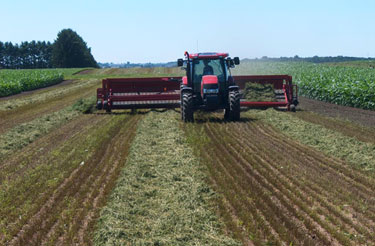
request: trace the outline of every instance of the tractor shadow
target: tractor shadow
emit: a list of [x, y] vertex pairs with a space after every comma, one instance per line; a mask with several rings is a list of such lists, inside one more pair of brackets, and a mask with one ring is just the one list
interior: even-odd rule
[[179, 113], [181, 112], [175, 109], [141, 109], [131, 110], [127, 109], [125, 110], [114, 110], [110, 112], [106, 112], [102, 110], [98, 111], [95, 111], [88, 114], [103, 115], [114, 115], [112, 116], [121, 115], [146, 115], [150, 113], [150, 112], [163, 113], [169, 111], [174, 111]]
[[226, 120], [222, 117], [223, 118], [213, 116], [209, 116], [209, 117], [200, 118], [196, 117], [195, 116], [194, 123], [198, 124], [213, 123], [227, 124], [228, 123], [247, 123], [255, 121], [257, 121], [257, 119], [248, 117], [241, 117], [240, 120], [236, 121], [232, 121]]
[[194, 116], [194, 123], [198, 124], [213, 123], [225, 124], [229, 123], [247, 123], [257, 121], [258, 119], [247, 116], [248, 115], [241, 114], [240, 120], [236, 121], [232, 121], [224, 119], [224, 113], [220, 112], [208, 112], [198, 111]]
[[[224, 119], [224, 115], [222, 113], [214, 112], [207, 112], [197, 111], [194, 116], [194, 120], [193, 124], [217, 123], [221, 124], [242, 123], [247, 123], [257, 121], [258, 119], [243, 115], [242, 114], [240, 120], [234, 122]], [[129, 115], [146, 115], [152, 112], [157, 113], [164, 113], [170, 111], [180, 114], [181, 113], [179, 109], [169, 109], [148, 109], [126, 110], [114, 110], [110, 112], [100, 111], [95, 111], [89, 114], [101, 116], [112, 115], [110, 116]]]

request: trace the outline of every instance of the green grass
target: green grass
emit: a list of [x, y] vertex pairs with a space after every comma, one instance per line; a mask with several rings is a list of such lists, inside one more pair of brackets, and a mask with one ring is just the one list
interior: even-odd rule
[[223, 234], [220, 223], [211, 209], [211, 201], [216, 196], [205, 182], [205, 173], [204, 168], [194, 156], [193, 151], [189, 146], [183, 132], [179, 128], [178, 115], [170, 111], [166, 113], [159, 113], [153, 112], [146, 116], [137, 129], [137, 134], [132, 144], [126, 165], [122, 171], [120, 177], [107, 205], [102, 211], [94, 238], [95, 245], [239, 245], [235, 241]]
[[144, 77], [156, 77], [183, 76], [184, 74], [181, 68], [174, 68], [158, 67], [153, 68], [121, 68], [99, 69], [93, 69], [87, 70], [82, 73], [78, 73], [74, 74], [71, 78], [78, 79], [85, 79], [94, 78], [98, 79], [113, 78], [121, 78]]

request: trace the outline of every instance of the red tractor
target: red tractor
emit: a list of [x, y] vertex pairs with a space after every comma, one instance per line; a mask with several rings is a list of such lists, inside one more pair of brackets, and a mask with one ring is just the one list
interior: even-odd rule
[[[194, 121], [194, 111], [199, 109], [209, 111], [220, 109], [224, 109], [224, 118], [228, 120], [236, 121], [240, 119], [240, 107], [257, 108], [267, 108], [271, 107], [278, 108], [294, 111], [298, 103], [297, 96], [297, 86], [292, 83], [292, 77], [288, 75], [258, 75], [232, 76], [229, 69], [240, 63], [239, 57], [231, 59], [227, 53], [206, 53], [190, 54], [185, 51], [185, 59], [178, 59], [177, 64], [184, 67], [186, 71], [186, 76], [182, 77], [162, 77], [140, 78], [113, 78], [103, 79], [102, 84], [102, 88], [97, 88], [97, 109], [105, 109], [108, 113], [115, 109], [160, 108], [181, 108], [181, 113], [182, 119], [186, 122], [190, 122]], [[245, 88], [247, 83], [255, 83], [272, 86], [274, 93], [274, 100], [267, 102], [241, 98], [241, 94]]]
[[181, 95], [181, 104], [180, 106], [182, 119], [186, 122], [190, 122], [194, 121], [194, 111], [200, 109], [209, 111], [213, 110], [224, 109], [224, 118], [227, 120], [231, 120], [236, 121], [240, 119], [240, 99], [239, 86], [236, 85], [229, 69], [240, 63], [238, 56], [232, 59], [228, 56], [228, 53], [206, 53], [190, 54], [186, 51], [185, 53], [186, 60], [180, 59], [178, 61], [178, 66], [183, 66], [185, 63], [186, 76], [183, 77], [180, 91]]

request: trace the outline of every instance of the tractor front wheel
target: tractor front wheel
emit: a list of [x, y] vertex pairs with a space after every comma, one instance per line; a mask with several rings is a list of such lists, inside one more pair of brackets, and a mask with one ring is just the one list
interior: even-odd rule
[[225, 109], [224, 119], [232, 121], [236, 121], [240, 120], [240, 95], [238, 91], [236, 90], [234, 90], [229, 92], [229, 108]]
[[227, 121], [231, 120], [230, 119], [230, 109], [229, 108], [225, 108], [224, 111], [224, 119]]
[[191, 93], [187, 92], [186, 92], [182, 94], [181, 110], [182, 120], [185, 122], [193, 122], [194, 120], [193, 112], [194, 114], [193, 107], [193, 97]]

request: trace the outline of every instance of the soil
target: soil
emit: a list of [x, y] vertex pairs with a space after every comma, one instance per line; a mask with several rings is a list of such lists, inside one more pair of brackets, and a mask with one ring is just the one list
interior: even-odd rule
[[345, 119], [343, 120], [348, 120], [367, 127], [375, 127], [375, 111], [367, 110], [344, 106], [334, 104], [320, 101], [303, 97], [299, 97], [299, 101], [300, 103], [297, 108], [307, 111], [311, 111], [320, 114], [331, 117]]
[[80, 75], [91, 74], [96, 70], [90, 69], [87, 69], [80, 71], [74, 74], [75, 75]]

